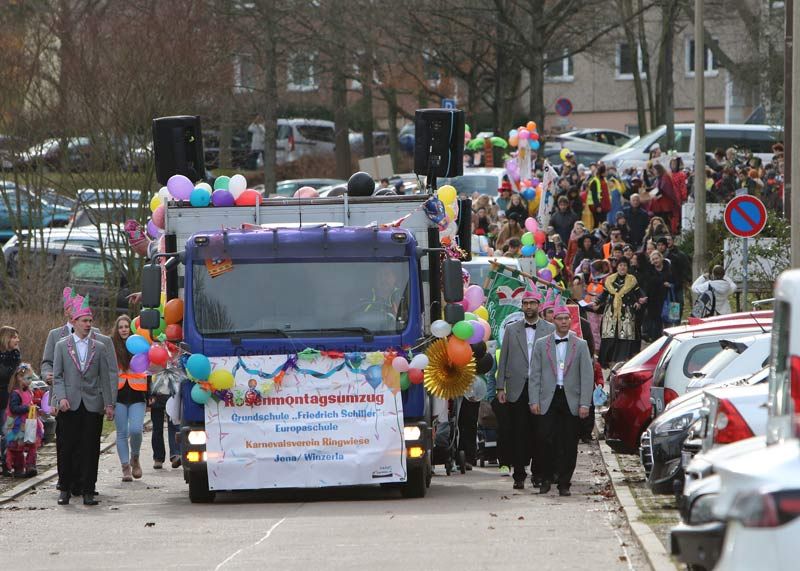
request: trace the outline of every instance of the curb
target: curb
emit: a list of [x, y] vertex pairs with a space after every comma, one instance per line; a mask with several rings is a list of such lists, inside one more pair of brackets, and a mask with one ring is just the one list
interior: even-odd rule
[[610, 478], [615, 495], [622, 506], [625, 517], [636, 539], [644, 552], [647, 559], [654, 571], [676, 571], [677, 567], [672, 561], [670, 556], [651, 528], [646, 524], [640, 521], [641, 511], [635, 501], [633, 495], [627, 485], [614, 453], [604, 440], [599, 440], [599, 445], [603, 462]]
[[[21, 496], [40, 485], [58, 476], [57, 468], [51, 468], [51, 469], [28, 480], [0, 494], [0, 505], [5, 504]], [[102, 455], [116, 445], [116, 431], [108, 434], [101, 442], [100, 454]], [[145, 419], [144, 426], [152, 423], [148, 414]]]

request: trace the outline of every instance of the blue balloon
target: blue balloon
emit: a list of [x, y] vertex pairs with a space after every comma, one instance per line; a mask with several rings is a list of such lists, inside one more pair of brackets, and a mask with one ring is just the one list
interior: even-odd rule
[[126, 341], [126, 347], [129, 352], [134, 355], [145, 353], [149, 351], [150, 345], [146, 338], [140, 335], [130, 335]]
[[536, 150], [540, 147], [540, 144], [538, 140], [534, 140], [530, 142], [530, 145], [531, 149]]
[[211, 396], [211, 392], [204, 389], [199, 385], [195, 384], [191, 390], [191, 397], [194, 402], [200, 405], [203, 405], [207, 403]]
[[535, 196], [535, 190], [531, 188], [526, 188], [522, 193], [523, 198], [527, 200], [531, 200], [536, 197]]
[[211, 193], [207, 189], [203, 188], [194, 188], [190, 196], [190, 204], [194, 207], [204, 207], [209, 205], [211, 201]]
[[201, 354], [192, 354], [186, 362], [186, 371], [195, 379], [201, 381], [206, 381], [211, 373], [211, 365], [209, 359], [205, 356]]
[[382, 368], [379, 364], [368, 367], [365, 373], [366, 379], [372, 388], [375, 389], [382, 383]]
[[535, 254], [535, 246], [531, 245], [527, 245], [522, 247], [521, 252], [524, 256], [529, 257]]

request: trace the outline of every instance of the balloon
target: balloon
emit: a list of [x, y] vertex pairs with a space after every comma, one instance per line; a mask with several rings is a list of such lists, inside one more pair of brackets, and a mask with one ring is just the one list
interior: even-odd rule
[[535, 241], [537, 246], [541, 248], [545, 242], [546, 238], [546, 237], [545, 233], [541, 230], [537, 230], [534, 235]]
[[228, 190], [230, 179], [230, 177], [222, 175], [216, 178], [214, 182], [214, 190]]
[[540, 137], [538, 133], [534, 131], [534, 132], [531, 133], [531, 139], [534, 141], [539, 141]]
[[136, 334], [139, 327], [139, 323], [140, 319], [137, 315], [137, 317], [133, 319], [130, 326], [132, 334]]
[[210, 195], [213, 191], [212, 186], [205, 182], [202, 182], [195, 185], [195, 189], [205, 189]]
[[533, 233], [537, 231], [538, 229], [538, 223], [536, 219], [532, 217], [528, 217], [525, 222], [525, 227], [528, 232]]
[[161, 198], [162, 204], [165, 204], [170, 200], [171, 196], [169, 190], [166, 186], [162, 186], [159, 190], [157, 194]]
[[487, 353], [487, 347], [486, 343], [482, 341], [471, 345], [475, 359], [478, 360], [482, 357]]
[[233, 198], [238, 198], [247, 188], [247, 182], [244, 176], [240, 174], [237, 174], [230, 178], [228, 186], [228, 191], [235, 197]]
[[533, 245], [534, 241], [534, 237], [533, 233], [529, 231], [530, 232], [525, 232], [521, 237], [520, 239], [521, 243], [525, 246], [529, 246]]
[[41, 396], [40, 409], [44, 414], [50, 414], [52, 410], [50, 404], [50, 391], [47, 391]]
[[548, 262], [547, 256], [543, 250], [538, 250], [535, 254], [535, 261], [537, 268], [542, 268], [546, 266]]
[[205, 405], [209, 400], [211, 396], [211, 392], [205, 389], [198, 384], [195, 384], [191, 390], [191, 398], [196, 404], [201, 405]]
[[208, 380], [211, 384], [214, 390], [225, 390], [233, 388], [235, 382], [233, 374], [229, 371], [225, 369], [218, 369], [209, 374]]
[[133, 356], [131, 359], [129, 367], [133, 373], [144, 373], [148, 368], [150, 363], [149, 362], [148, 353], [141, 353]]
[[440, 232], [440, 237], [452, 237], [456, 235], [458, 231], [458, 227], [455, 221], [450, 221], [446, 229]]
[[147, 342], [150, 345], [153, 341], [149, 330], [145, 329], [138, 329], [137, 334], [144, 338]]
[[521, 194], [526, 200], [532, 200], [535, 196], [535, 192], [534, 190], [530, 188], [526, 188]]
[[303, 186], [296, 191], [293, 196], [296, 198], [315, 198], [319, 197], [317, 190], [312, 187], [308, 186]]
[[197, 353], [190, 356], [186, 362], [185, 366], [188, 373], [195, 379], [201, 381], [206, 381], [211, 373], [211, 364], [208, 358], [204, 355]]
[[470, 312], [465, 312], [464, 319], [464, 321], [474, 321], [478, 319], [478, 318], [474, 313]]
[[[402, 390], [406, 390], [410, 387], [411, 383], [411, 382], [407, 373], [405, 372], [401, 372], [400, 375], [400, 389]], [[468, 134], [470, 133], [465, 133]]]
[[518, 146], [519, 141], [518, 136], [513, 136], [509, 138], [509, 144], [514, 147]]
[[162, 205], [163, 201], [161, 197], [157, 194], [155, 194], [151, 199], [149, 204], [151, 212], [154, 212], [158, 207]]
[[420, 369], [424, 369], [428, 366], [429, 362], [427, 355], [423, 354], [418, 354], [412, 358], [409, 368]]
[[227, 190], [222, 189], [218, 189], [213, 192], [212, 197], [212, 204], [217, 207], [222, 207], [233, 206], [235, 203], [235, 199], [233, 195]]
[[445, 212], [449, 220], [454, 220], [456, 217], [455, 209], [449, 204], [445, 205]]
[[486, 382], [481, 377], [477, 376], [474, 379], [472, 384], [465, 394], [464, 397], [468, 400], [474, 402], [479, 402], [486, 396], [487, 390]]
[[148, 359], [150, 363], [163, 367], [165, 366], [169, 358], [169, 354], [167, 350], [162, 347], [157, 345], [152, 345], [147, 353]]
[[466, 290], [464, 294], [464, 298], [470, 301], [470, 305], [472, 310], [476, 309], [481, 306], [484, 302], [486, 298], [482, 287], [477, 285], [470, 285]]
[[538, 178], [534, 177], [533, 178], [531, 181], [531, 186], [534, 187], [538, 187], [541, 182]]
[[381, 365], [376, 364], [369, 367], [365, 372], [365, 376], [367, 381], [372, 388], [375, 389], [382, 383], [382, 369]]
[[403, 373], [407, 372], [410, 366], [407, 360], [403, 356], [398, 356], [393, 359], [392, 364], [393, 368], [399, 372]]
[[209, 205], [211, 201], [212, 194], [210, 190], [207, 190], [198, 186], [199, 187], [194, 188], [190, 196], [190, 204], [194, 207], [204, 207]]
[[567, 148], [562, 148], [559, 154], [560, 157], [562, 161], [563, 162], [567, 160], [567, 156], [572, 152]]
[[178, 200], [189, 200], [191, 193], [194, 188], [194, 186], [190, 180], [186, 176], [177, 174], [169, 177], [167, 184], [167, 188], [173, 197]]
[[159, 206], [152, 214], [152, 220], [156, 227], [163, 231], [165, 222], [165, 210], [163, 206]]
[[163, 333], [164, 333], [166, 327], [166, 323], [163, 317], [160, 319], [160, 323], [159, 327], [152, 332], [152, 337], [157, 338]]
[[171, 341], [181, 341], [183, 338], [182, 328], [181, 325], [175, 324], [171, 324], [166, 326], [165, 332], [166, 338]]
[[521, 140], [529, 140], [530, 138], [530, 133], [531, 132], [526, 129], [520, 129], [518, 132], [518, 138]]
[[528, 121], [526, 125], [526, 128], [531, 132], [535, 131], [536, 129], [536, 123], [533, 121]]
[[483, 326], [484, 332], [484, 336], [483, 341], [485, 342], [489, 340], [491, 336], [491, 332], [492, 333], [490, 324], [486, 320], [479, 318], [479, 323]]
[[431, 332], [435, 337], [440, 338], [445, 338], [450, 334], [452, 329], [450, 324], [443, 320], [435, 320], [431, 325]]
[[491, 354], [487, 353], [477, 361], [476, 366], [476, 372], [479, 374], [486, 374], [491, 370], [494, 365], [494, 360]]
[[476, 309], [473, 313], [480, 319], [487, 320], [489, 316], [488, 311], [482, 304], [481, 306]]
[[473, 344], [482, 341], [484, 334], [483, 326], [477, 320], [471, 323], [473, 329], [473, 333], [467, 340], [468, 343]]
[[463, 366], [469, 363], [472, 356], [472, 350], [469, 344], [465, 341], [455, 337], [451, 337], [448, 341], [447, 352], [449, 358], [453, 365], [459, 366]]
[[136, 355], [140, 354], [145, 353], [150, 349], [150, 343], [140, 334], [129, 336], [125, 343], [127, 349], [131, 354]]
[[521, 252], [523, 256], [528, 257], [532, 256], [535, 254], [536, 250], [535, 246], [531, 245], [526, 245], [521, 248]]
[[547, 269], [543, 269], [538, 272], [538, 276], [543, 280], [547, 282], [553, 281], [552, 280], [552, 273]]
[[536, 150], [540, 147], [540, 144], [538, 140], [534, 140], [530, 142], [531, 149]]
[[423, 382], [424, 378], [424, 373], [421, 369], [417, 369], [411, 368], [407, 373], [409, 379], [412, 384], [419, 384]]
[[518, 136], [518, 130], [516, 129], [511, 129], [509, 132], [509, 138], [516, 137]]
[[461, 340], [467, 340], [472, 336], [473, 332], [473, 328], [470, 322], [463, 320], [465, 321], [460, 321], [453, 326], [452, 331], [453, 335], [457, 338]]
[[254, 190], [249, 189], [246, 190], [235, 199], [235, 204], [238, 206], [256, 206], [261, 204], [262, 198], [261, 194]]
[[168, 301], [165, 306], [164, 313], [165, 322], [169, 325], [179, 323], [183, 320], [184, 308], [183, 300], [179, 298], [175, 298]]
[[446, 205], [453, 203], [457, 197], [457, 191], [453, 186], [449, 185], [444, 185], [437, 190], [437, 197]]
[[159, 238], [161, 233], [159, 229], [155, 224], [152, 219], [148, 221], [146, 228], [148, 235], [154, 240]]
[[366, 360], [369, 364], [374, 365], [382, 365], [384, 362], [384, 356], [382, 352], [378, 351], [367, 353]]

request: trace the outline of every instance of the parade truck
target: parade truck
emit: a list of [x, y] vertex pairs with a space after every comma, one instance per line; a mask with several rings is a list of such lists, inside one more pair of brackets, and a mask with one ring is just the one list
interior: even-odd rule
[[143, 271], [143, 305], [165, 287], [167, 299], [183, 299], [183, 354], [206, 356], [213, 371], [228, 371], [234, 384], [225, 391], [202, 391], [191, 378], [180, 385], [181, 417], [180, 442], [184, 473], [192, 502], [212, 502], [217, 491], [373, 485], [399, 486], [404, 497], [423, 497], [431, 482], [431, 406], [420, 373], [398, 371], [391, 363], [397, 355], [411, 361], [424, 350], [432, 322], [442, 317], [442, 292], [450, 302], [462, 292], [460, 261], [444, 260], [438, 229], [423, 210], [428, 195], [299, 198], [258, 201], [255, 206], [193, 207], [187, 202], [168, 200], [164, 205], [164, 234], [160, 253]]

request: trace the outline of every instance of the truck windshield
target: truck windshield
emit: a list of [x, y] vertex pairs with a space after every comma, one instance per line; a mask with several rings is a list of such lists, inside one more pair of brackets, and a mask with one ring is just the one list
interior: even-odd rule
[[196, 327], [201, 335], [218, 335], [236, 331], [237, 335], [274, 333], [278, 336], [306, 335], [312, 337], [323, 335], [336, 336], [354, 336], [353, 327], [377, 335], [399, 334], [405, 330], [409, 313], [409, 260], [385, 261], [342, 261], [336, 262], [315, 260], [271, 261], [234, 260], [233, 270], [211, 278], [203, 261], [195, 263], [192, 278], [192, 301]]

